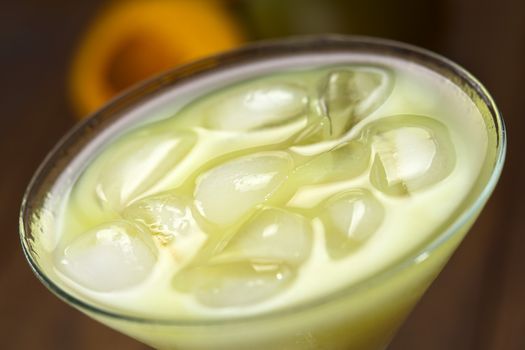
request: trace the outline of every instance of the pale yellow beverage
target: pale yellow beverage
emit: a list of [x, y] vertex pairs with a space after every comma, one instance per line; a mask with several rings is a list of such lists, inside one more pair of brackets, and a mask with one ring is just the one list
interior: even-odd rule
[[47, 189], [26, 222], [32, 233], [29, 245], [24, 246], [37, 273], [54, 292], [91, 316], [154, 347], [164, 349], [384, 349], [401, 322], [442, 267], [476, 217], [494, 186], [501, 167], [504, 148], [503, 130], [492, 103], [480, 85], [458, 67], [428, 53], [386, 42], [332, 38], [270, 44], [223, 57], [222, 61], [205, 61], [150, 83], [112, 105], [69, 137], [60, 148], [71, 153], [53, 156], [66, 159], [39, 177], [54, 178], [35, 185]]

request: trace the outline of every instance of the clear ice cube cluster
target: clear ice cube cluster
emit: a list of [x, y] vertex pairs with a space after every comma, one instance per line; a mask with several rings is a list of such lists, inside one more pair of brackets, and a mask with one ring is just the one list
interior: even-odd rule
[[[137, 287], [151, 276], [162, 249], [168, 249], [178, 269], [174, 271], [170, 282], [176, 292], [190, 294], [207, 307], [236, 307], [261, 302], [287, 290], [310, 257], [314, 240], [313, 219], [321, 220], [324, 228], [324, 248], [330, 259], [337, 261], [351, 255], [370, 239], [381, 226], [387, 214], [382, 203], [383, 198], [401, 198], [426, 189], [448, 177], [455, 165], [454, 148], [445, 124], [428, 116], [412, 115], [376, 115], [368, 120], [388, 99], [395, 87], [394, 74], [386, 67], [357, 65], [330, 69], [312, 88], [298, 83], [257, 81], [232, 87], [193, 103], [188, 108], [202, 118], [199, 127], [210, 131], [248, 133], [267, 131], [292, 123], [300, 123], [301, 128], [280, 144], [228, 154], [188, 178], [190, 192], [176, 188], [144, 196], [145, 192], [191, 155], [198, 138], [193, 130], [164, 130], [161, 134], [140, 129], [132, 136], [119, 141], [104, 152], [88, 171], [98, 174], [91, 193], [100, 207], [118, 214], [120, 218], [97, 226], [71, 240], [64, 249], [59, 261], [63, 271], [76, 282], [96, 292], [115, 292]], [[359, 177], [368, 177], [370, 188], [350, 188], [327, 198], [310, 209], [294, 208], [287, 203], [301, 187], [348, 181]], [[312, 154], [296, 153], [295, 148], [331, 142], [331, 147]], [[353, 137], [348, 136], [357, 125], [360, 129]]]

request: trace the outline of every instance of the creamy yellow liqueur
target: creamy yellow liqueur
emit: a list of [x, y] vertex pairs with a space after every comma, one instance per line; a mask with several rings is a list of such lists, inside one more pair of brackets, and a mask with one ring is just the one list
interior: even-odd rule
[[367, 279], [394, 264], [437, 235], [436, 230], [451, 218], [472, 187], [485, 160], [488, 138], [482, 115], [467, 95], [456, 85], [424, 67], [388, 58], [370, 57], [365, 62], [325, 65], [312, 63], [310, 68], [280, 70], [217, 88], [170, 111], [166, 109], [126, 125], [126, 131], [97, 147], [83, 162], [81, 174], [63, 187], [62, 195], [53, 197], [57, 205], [52, 227], [41, 238], [55, 273], [67, 289], [103, 307], [149, 317], [204, 318], [230, 317], [263, 313], [314, 299]]

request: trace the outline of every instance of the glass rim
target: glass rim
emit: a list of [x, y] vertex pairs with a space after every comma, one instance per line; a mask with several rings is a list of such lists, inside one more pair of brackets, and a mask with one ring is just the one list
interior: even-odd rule
[[[391, 277], [418, 263], [422, 256], [426, 256], [451, 239], [483, 206], [496, 186], [504, 164], [506, 148], [506, 133], [503, 119], [492, 98], [486, 89], [474, 76], [461, 66], [442, 56], [426, 49], [393, 40], [372, 37], [329, 34], [325, 35], [301, 36], [255, 42], [234, 50], [212, 56], [175, 68], [143, 82], [123, 92], [67, 132], [47, 155], [34, 174], [24, 194], [20, 210], [19, 225], [21, 243], [25, 257], [36, 276], [51, 292], [76, 308], [99, 316], [108, 317], [115, 320], [146, 324], [184, 327], [226, 325], [276, 318], [300, 313], [347, 297], [369, 287], [385, 282]], [[203, 319], [146, 317], [127, 314], [83, 300], [51, 280], [41, 268], [32, 254], [27, 242], [33, 208], [28, 204], [49, 172], [51, 165], [61, 157], [63, 150], [72, 144], [79, 134], [120, 108], [175, 84], [190, 79], [196, 74], [209, 72], [235, 63], [240, 59], [250, 62], [257, 58], [261, 59], [294, 53], [313, 52], [320, 53], [319, 49], [328, 50], [378, 50], [378, 55], [392, 53], [401, 58], [415, 57], [425, 62], [434, 64], [449, 71], [463, 83], [473, 90], [488, 110], [495, 126], [496, 148], [495, 161], [486, 183], [481, 183], [482, 189], [475, 199], [466, 205], [459, 214], [432, 238], [399, 260], [380, 271], [354, 284], [344, 286], [332, 292], [292, 305], [265, 312], [240, 316], [212, 317]]]

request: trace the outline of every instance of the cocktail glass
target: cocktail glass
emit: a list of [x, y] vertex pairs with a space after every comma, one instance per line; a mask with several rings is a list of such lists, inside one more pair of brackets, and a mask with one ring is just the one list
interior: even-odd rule
[[[234, 51], [202, 60], [173, 70], [146, 82], [122, 94], [68, 133], [48, 155], [34, 176], [23, 199], [20, 220], [20, 232], [23, 249], [30, 266], [44, 285], [60, 298], [89, 316], [140, 341], [159, 349], [201, 350], [206, 349], [347, 349], [372, 350], [385, 349], [399, 326], [447, 261], [478, 216], [493, 190], [499, 177], [504, 161], [506, 142], [503, 121], [492, 99], [484, 87], [467, 71], [445, 58], [425, 50], [397, 42], [362, 37], [320, 36], [259, 43]], [[123, 119], [139, 109], [143, 112], [150, 101], [185, 100], [197, 97], [216, 87], [230, 75], [233, 68], [238, 67], [235, 73], [247, 78], [280, 68], [344, 63], [348, 55], [362, 55], [364, 61], [368, 55], [380, 55], [404, 60], [409, 64], [421, 65], [437, 73], [464, 91], [478, 108], [484, 119], [488, 140], [488, 148], [482, 169], [471, 190], [455, 212], [426, 242], [383, 270], [364, 280], [310, 300], [283, 308], [249, 316], [209, 319], [190, 319], [176, 316], [169, 319], [133, 314], [103, 306], [83, 297], [63, 284], [53, 270], [52, 256], [47, 254], [50, 234], [56, 197], [49, 194], [58, 182], [75, 176], [72, 170], [79, 161], [78, 155], [96, 151], [92, 140], [103, 140], [123, 129]]]

